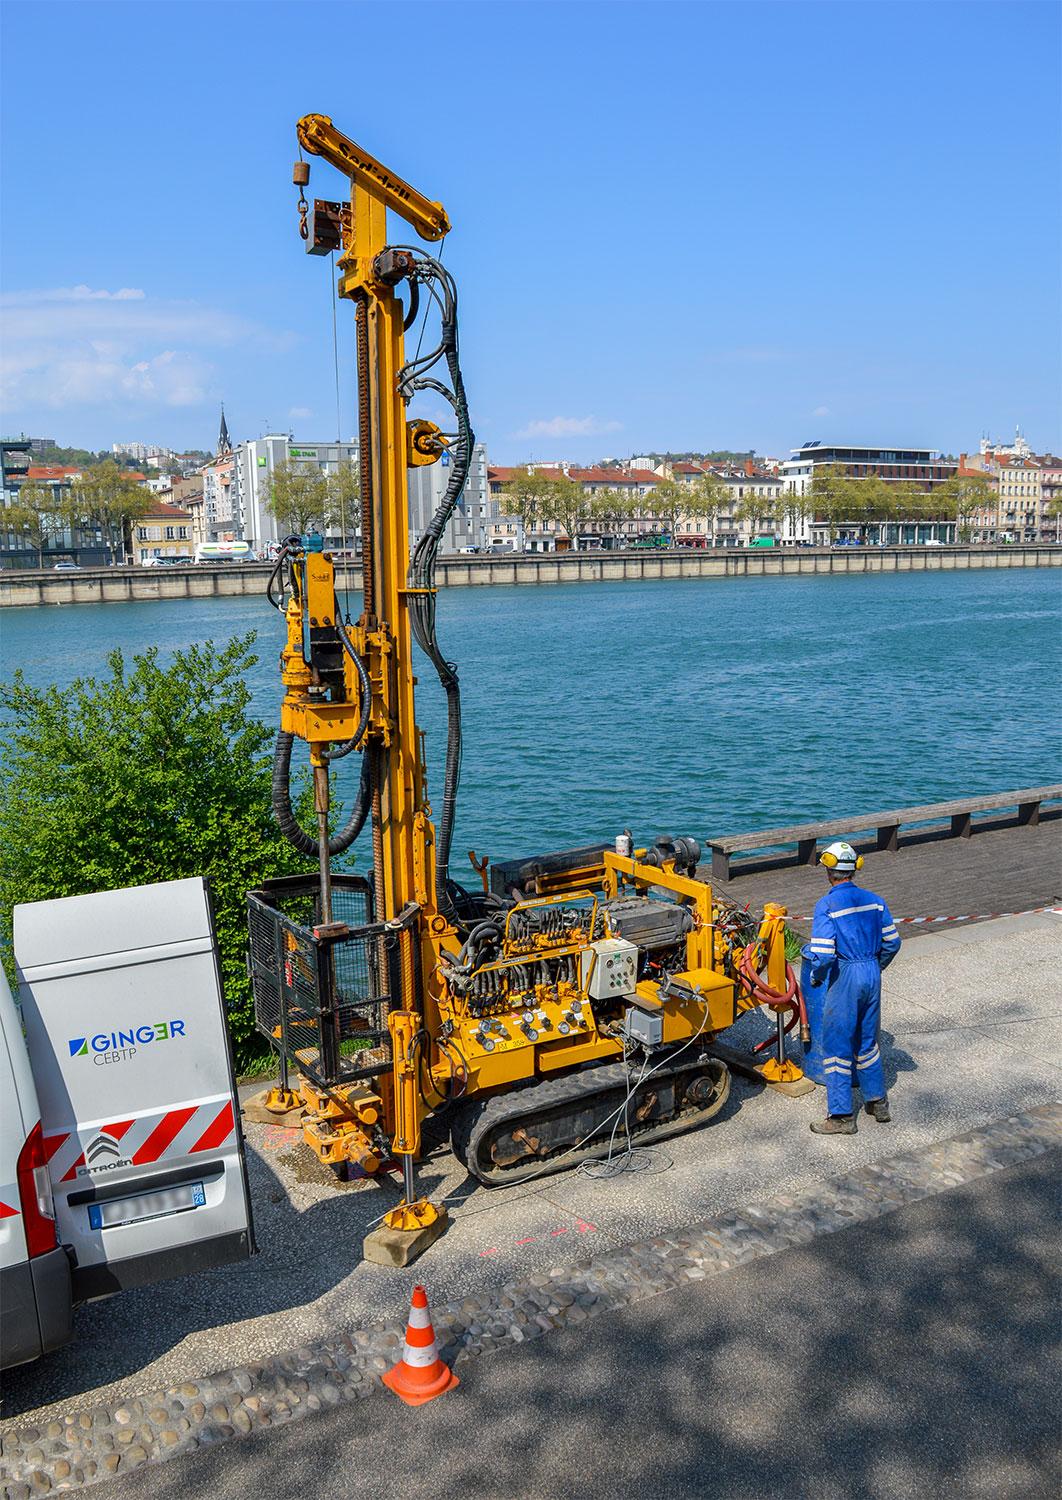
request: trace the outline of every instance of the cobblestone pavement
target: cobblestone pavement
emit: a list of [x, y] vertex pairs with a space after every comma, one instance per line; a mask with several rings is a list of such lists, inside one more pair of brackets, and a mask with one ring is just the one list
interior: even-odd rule
[[[576, 1326], [585, 1320], [857, 1225], [1037, 1157], [1062, 1143], [1062, 1103], [1045, 1105], [915, 1151], [909, 1151], [832, 1178], [803, 1191], [780, 1194], [672, 1232], [504, 1284], [498, 1295], [447, 1302], [432, 1309], [443, 1357], [456, 1364]], [[243, 1365], [117, 1404], [67, 1412], [37, 1425], [13, 1426], [3, 1434], [0, 1477], [11, 1500], [89, 1484], [378, 1393], [381, 1375], [399, 1356], [405, 1318], [299, 1347], [270, 1360]]]

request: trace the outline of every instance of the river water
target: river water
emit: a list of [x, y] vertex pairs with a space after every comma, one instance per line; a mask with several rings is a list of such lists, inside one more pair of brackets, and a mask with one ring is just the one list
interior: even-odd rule
[[[662, 832], [711, 835], [1058, 781], [1062, 715], [1062, 579], [1056, 571], [1000, 569], [961, 573], [621, 583], [449, 590], [439, 595], [439, 639], [462, 674], [465, 731], [462, 782], [452, 868], [458, 877], [468, 848], [500, 858], [609, 837], [629, 825], [640, 842]], [[113, 646], [130, 655], [155, 644], [163, 651], [256, 630], [260, 659], [249, 682], [256, 714], [274, 725], [281, 695], [276, 663], [284, 633], [281, 619], [261, 598], [7, 609], [0, 614], [3, 677], [20, 665], [36, 685], [100, 674]], [[418, 717], [429, 736], [430, 791], [440, 796], [446, 714], [430, 665], [419, 659]]]

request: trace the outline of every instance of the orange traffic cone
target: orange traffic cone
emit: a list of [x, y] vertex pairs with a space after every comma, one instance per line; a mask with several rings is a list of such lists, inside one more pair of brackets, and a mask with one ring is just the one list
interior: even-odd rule
[[403, 1356], [381, 1379], [409, 1406], [423, 1404], [459, 1384], [458, 1379], [439, 1357], [425, 1290], [420, 1284], [413, 1289]]

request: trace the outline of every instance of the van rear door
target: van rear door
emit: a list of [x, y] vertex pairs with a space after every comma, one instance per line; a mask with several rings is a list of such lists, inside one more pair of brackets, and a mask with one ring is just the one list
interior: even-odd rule
[[76, 1254], [75, 1295], [82, 1300], [245, 1258], [255, 1251], [243, 1143], [208, 890], [199, 878], [16, 906], [14, 913], [14, 943], [26, 1037], [38, 1095], [60, 1240]]

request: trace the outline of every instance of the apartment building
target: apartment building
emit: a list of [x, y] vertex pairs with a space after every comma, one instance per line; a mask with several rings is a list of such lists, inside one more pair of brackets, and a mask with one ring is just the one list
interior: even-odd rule
[[133, 528], [133, 561], [142, 564], [151, 558], [191, 562], [194, 557], [193, 518], [189, 510], [157, 501]]

